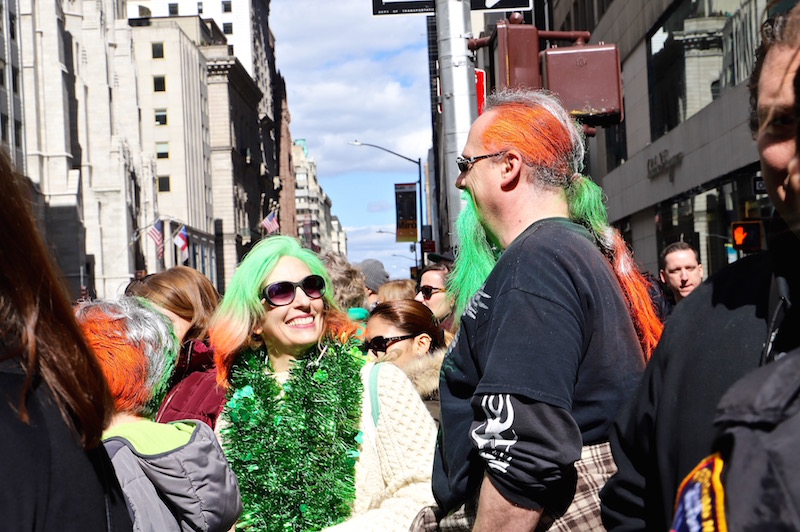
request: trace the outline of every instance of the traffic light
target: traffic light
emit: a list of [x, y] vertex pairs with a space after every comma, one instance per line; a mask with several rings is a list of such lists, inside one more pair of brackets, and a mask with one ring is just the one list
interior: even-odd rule
[[756, 252], [763, 250], [762, 241], [762, 223], [759, 221], [740, 221], [731, 223], [732, 247], [745, 253]]

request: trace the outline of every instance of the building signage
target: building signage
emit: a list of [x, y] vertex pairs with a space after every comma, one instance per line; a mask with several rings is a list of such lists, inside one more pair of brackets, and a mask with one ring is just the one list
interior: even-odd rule
[[647, 172], [648, 178], [652, 179], [665, 172], [669, 172], [671, 181], [673, 178], [673, 169], [681, 162], [683, 155], [682, 151], [672, 156], [671, 157], [668, 150], [664, 150], [653, 157], [647, 159]]
[[396, 206], [396, 242], [417, 242], [417, 221], [416, 214], [417, 210], [416, 199], [416, 183], [408, 183], [406, 184], [395, 184]]
[[[435, 12], [435, 0], [372, 0], [373, 6], [373, 15], [421, 14], [429, 14]], [[495, 11], [523, 11], [532, 9], [532, 0], [471, 0], [471, 10], [488, 12]]]

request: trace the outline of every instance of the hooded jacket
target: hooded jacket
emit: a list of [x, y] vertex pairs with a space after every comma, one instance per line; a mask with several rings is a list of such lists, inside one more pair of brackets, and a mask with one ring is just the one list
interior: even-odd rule
[[160, 424], [147, 420], [113, 426], [104, 436], [104, 445], [111, 459], [128, 504], [135, 531], [169, 532], [174, 531], [227, 531], [234, 524], [242, 509], [237, 479], [229, 467], [213, 431], [205, 423], [191, 422]]

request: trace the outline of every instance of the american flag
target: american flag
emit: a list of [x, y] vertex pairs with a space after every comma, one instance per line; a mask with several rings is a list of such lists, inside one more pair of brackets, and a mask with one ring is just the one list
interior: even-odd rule
[[268, 234], [271, 234], [279, 231], [280, 227], [274, 211], [269, 213], [265, 219], [260, 224]]
[[163, 221], [159, 218], [154, 222], [152, 226], [148, 231], [148, 235], [154, 242], [156, 246], [157, 254], [157, 259], [162, 260], [164, 252], [163, 227]]
[[189, 257], [188, 238], [185, 225], [180, 228], [180, 229], [174, 237], [173, 240], [174, 245], [177, 247], [181, 254], [180, 263], [184, 263]]

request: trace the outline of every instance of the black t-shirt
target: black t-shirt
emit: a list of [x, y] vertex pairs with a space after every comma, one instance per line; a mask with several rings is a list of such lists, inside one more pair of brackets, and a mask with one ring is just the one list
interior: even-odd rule
[[442, 428], [434, 462], [433, 490], [439, 504], [448, 512], [476, 493], [485, 472], [505, 498], [525, 507], [554, 509], [570, 502], [574, 488], [574, 462], [580, 455], [580, 446], [607, 441], [609, 426], [620, 405], [631, 395], [646, 364], [625, 300], [612, 269], [585, 228], [560, 217], [538, 221], [517, 237], [503, 254], [480, 291], [473, 296], [462, 317], [460, 329], [444, 361], [440, 389]]

